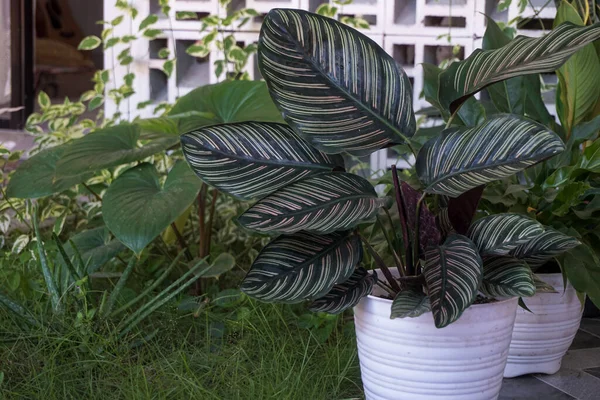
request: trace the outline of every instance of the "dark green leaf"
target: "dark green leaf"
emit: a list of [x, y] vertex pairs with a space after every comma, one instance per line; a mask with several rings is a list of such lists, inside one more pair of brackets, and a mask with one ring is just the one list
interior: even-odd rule
[[279, 112], [271, 100], [265, 83], [261, 81], [226, 81], [217, 84], [203, 86], [193, 90], [178, 100], [169, 113], [168, 117], [177, 120], [179, 132], [183, 133], [206, 126], [219, 124], [250, 121], [265, 122], [284, 122]]
[[[71, 237], [69, 241], [64, 244], [64, 249], [67, 256], [74, 265], [78, 265], [79, 261], [73, 248], [73, 244], [81, 256], [83, 264], [80, 268], [85, 267], [84, 275], [95, 272], [107, 262], [126, 249], [118, 240], [111, 239], [107, 227], [97, 228], [81, 232]], [[55, 264], [63, 266], [61, 268], [66, 269], [65, 261], [59, 255], [56, 259]]]
[[483, 184], [510, 176], [536, 163], [564, 151], [564, 145], [557, 135], [540, 124], [514, 115], [499, 115], [489, 119], [475, 128], [449, 128], [444, 130], [441, 135], [427, 142], [422, 148], [417, 157], [416, 164], [417, 173], [427, 192], [446, 195], [454, 197]]
[[63, 157], [69, 145], [67, 144], [43, 150], [30, 158], [22, 162], [11, 177], [7, 187], [7, 196], [19, 198], [36, 198], [46, 196], [66, 190], [77, 184], [86, 180], [93, 175], [82, 171], [73, 171], [72, 175], [65, 178], [57, 176], [57, 164]]
[[354, 174], [339, 172], [333, 172], [316, 175], [284, 187], [260, 200], [244, 213], [238, 220], [241, 225], [249, 229], [263, 233], [293, 233], [301, 230], [317, 233], [330, 233], [337, 230], [347, 230], [352, 228], [362, 221], [373, 219], [377, 213], [379, 208], [385, 205], [386, 200], [378, 197], [370, 182]]
[[531, 271], [525, 262], [511, 257], [503, 256], [494, 256], [483, 260], [483, 281], [480, 289], [487, 297], [530, 297], [534, 295], [536, 290]]
[[587, 294], [590, 299], [596, 306], [600, 306], [600, 261], [594, 251], [589, 246], [585, 245], [573, 251], [567, 252], [564, 261], [562, 265], [566, 272], [569, 281], [577, 291]]
[[431, 304], [428, 296], [424, 294], [421, 288], [408, 287], [397, 294], [393, 301], [391, 309], [391, 319], [408, 317], [412, 318], [417, 317], [427, 312], [431, 311]]
[[600, 23], [584, 27], [579, 27], [571, 23], [564, 23], [554, 29], [547, 35], [537, 38], [518, 36], [507, 45], [499, 49], [486, 51], [476, 50], [464, 61], [452, 63], [449, 68], [440, 74], [440, 97], [443, 107], [454, 113], [467, 98], [489, 85], [508, 79], [519, 76], [553, 71], [560, 67], [569, 57], [586, 45], [600, 38]]
[[314, 312], [325, 312], [331, 314], [338, 314], [349, 308], [353, 307], [365, 296], [370, 294], [377, 279], [376, 273], [370, 274], [363, 268], [359, 267], [354, 272], [346, 281], [333, 287], [329, 293], [322, 297], [314, 301], [310, 304], [309, 309]]
[[160, 139], [152, 140], [140, 147], [137, 143], [140, 139], [141, 130], [139, 126], [135, 125], [124, 124], [102, 129], [86, 135], [82, 138], [71, 141], [57, 164], [57, 175], [61, 177], [70, 177], [74, 175], [112, 167], [141, 160], [154, 154], [165, 150], [177, 144], [179, 138], [175, 136], [164, 137]]
[[362, 255], [362, 247], [358, 236], [347, 233], [336, 233], [325, 235], [317, 235], [304, 232], [300, 232], [292, 235], [282, 235], [267, 245], [262, 251], [254, 262], [250, 271], [243, 281], [241, 288], [248, 295], [259, 300], [267, 302], [274, 302], [295, 303], [322, 297], [330, 291], [334, 285], [344, 282], [351, 276]]
[[481, 254], [488, 255], [505, 255], [520, 245], [525, 244], [532, 240], [544, 232], [544, 227], [536, 221], [523, 215], [517, 214], [503, 213], [488, 216], [475, 221], [472, 225], [467, 235], [477, 246]]
[[329, 156], [312, 148], [289, 127], [282, 124], [249, 122], [208, 127], [181, 136], [183, 152], [192, 169], [201, 179], [227, 193], [239, 198], [246, 199], [262, 197], [282, 187], [315, 174], [330, 171], [343, 165], [341, 156]]
[[513, 257], [524, 260], [532, 268], [540, 267], [554, 257], [572, 249], [580, 245], [580, 242], [575, 238], [564, 234], [548, 227], [545, 231], [526, 243], [519, 246], [510, 252]]
[[267, 14], [263, 23], [259, 41], [258, 62], [261, 73], [266, 81], [275, 104], [279, 107], [288, 123], [316, 148], [327, 153], [347, 152], [353, 155], [365, 155], [389, 145], [406, 143], [415, 132], [416, 126], [412, 105], [412, 89], [406, 74], [385, 51], [369, 38], [335, 20], [301, 10], [275, 9]]
[[194, 200], [199, 190], [201, 183], [184, 162], [179, 162], [170, 171], [163, 187], [159, 182], [159, 177], [155, 169], [151, 164], [145, 163], [130, 169], [118, 177], [111, 185], [103, 198], [102, 213], [106, 225], [117, 238], [130, 249], [139, 254], [146, 246], [172, 223]]
[[483, 269], [481, 258], [474, 243], [465, 236], [453, 234], [446, 239], [443, 245], [430, 249], [426, 252], [424, 273], [436, 328], [442, 328], [457, 320], [466, 308], [470, 306], [475, 299], [482, 279]]

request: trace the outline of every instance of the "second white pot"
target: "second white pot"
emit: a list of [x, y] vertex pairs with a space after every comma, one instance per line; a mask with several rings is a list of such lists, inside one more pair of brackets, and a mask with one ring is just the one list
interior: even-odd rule
[[560, 369], [562, 359], [571, 345], [579, 327], [582, 313], [582, 307], [574, 288], [569, 284], [563, 293], [563, 280], [561, 274], [537, 274], [541, 279], [555, 288], [559, 293], [539, 293], [532, 297], [524, 299], [524, 303], [532, 312], [527, 311], [520, 307], [518, 309], [507, 363], [504, 376], [509, 378], [531, 373], [554, 374]]

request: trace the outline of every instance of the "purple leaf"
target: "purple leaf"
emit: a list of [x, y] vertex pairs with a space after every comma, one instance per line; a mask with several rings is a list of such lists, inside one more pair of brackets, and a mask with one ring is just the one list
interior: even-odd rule
[[460, 234], [464, 235], [467, 233], [477, 209], [478, 204], [482, 195], [484, 186], [482, 185], [466, 192], [455, 198], [450, 198], [448, 205], [448, 217], [455, 231]]
[[[435, 215], [428, 209], [425, 203], [421, 204], [419, 231], [419, 241], [420, 253], [423, 253], [426, 248], [432, 246], [437, 246], [441, 240], [441, 235], [436, 223]], [[417, 203], [422, 194], [413, 188], [405, 182], [402, 182], [401, 188], [405, 204], [405, 208], [407, 217], [407, 224], [410, 230], [414, 232], [416, 219], [416, 211]]]

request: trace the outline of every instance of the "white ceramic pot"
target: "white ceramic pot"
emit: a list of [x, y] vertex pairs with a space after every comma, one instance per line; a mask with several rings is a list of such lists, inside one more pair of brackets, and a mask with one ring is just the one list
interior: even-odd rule
[[504, 375], [509, 378], [531, 373], [554, 374], [560, 369], [562, 359], [574, 339], [580, 324], [582, 312], [581, 304], [573, 287], [569, 283], [565, 292], [563, 293], [563, 279], [561, 274], [537, 274], [543, 281], [553, 286], [560, 293], [540, 293], [530, 298], [525, 298], [524, 303], [532, 312], [527, 311], [520, 307], [518, 309], [507, 364]]
[[488, 400], [497, 398], [500, 390], [511, 337], [517, 304], [517, 298], [487, 304], [473, 305], [465, 311], [459, 320], [442, 329], [436, 329], [431, 311], [416, 318], [390, 319], [391, 301], [378, 297], [379, 288], [375, 287], [372, 295], [363, 298], [355, 308], [355, 323], [362, 379], [367, 400]]

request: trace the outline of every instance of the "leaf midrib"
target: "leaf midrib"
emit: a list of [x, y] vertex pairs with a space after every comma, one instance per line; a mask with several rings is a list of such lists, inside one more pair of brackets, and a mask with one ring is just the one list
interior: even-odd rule
[[[399, 136], [406, 142], [409, 142], [410, 138], [405, 135], [392, 125], [385, 119], [359, 101], [349, 92], [335, 81], [316, 64], [316, 62], [304, 52], [303, 48], [298, 41], [293, 36], [285, 26], [283, 30], [293, 43], [295, 44], [296, 48], [301, 50], [300, 52], [304, 55], [303, 59], [319, 72], [323, 77], [324, 75], [326, 81], [330, 82], [336, 88], [354, 102], [354, 103], [359, 105], [361, 109], [365, 110], [369, 114], [375, 116], [375, 119], [379, 121]], [[282, 28], [279, 24], [276, 25]], [[352, 36], [355, 36], [354, 32]], [[377, 53], [381, 53], [379, 50]]]
[[[342, 197], [322, 203], [318, 205], [309, 207], [295, 212], [284, 213], [278, 216], [271, 218], [271, 220], [279, 220], [287, 217], [310, 213], [336, 204], [337, 203], [359, 199], [367, 198], [368, 199], [372, 199], [375, 201], [380, 200], [380, 198], [375, 196], [369, 195], [351, 195], [353, 196]], [[252, 208], [245, 212], [242, 216], [248, 212], [252, 212]], [[260, 202], [256, 204], [260, 206]], [[258, 212], [262, 215], [263, 213]]]

